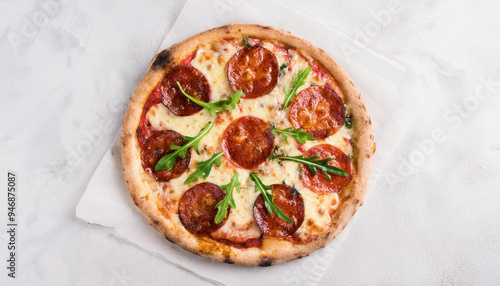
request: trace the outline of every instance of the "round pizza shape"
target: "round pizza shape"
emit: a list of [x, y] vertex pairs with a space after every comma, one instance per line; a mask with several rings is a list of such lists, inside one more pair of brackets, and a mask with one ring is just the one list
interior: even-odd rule
[[167, 49], [155, 56], [130, 101], [123, 123], [120, 141], [125, 181], [133, 201], [150, 224], [171, 242], [197, 255], [231, 264], [269, 266], [306, 256], [329, 243], [343, 230], [363, 201], [369, 176], [371, 158], [375, 150], [371, 122], [363, 98], [349, 77], [330, 56], [307, 41], [275, 27], [235, 23], [205, 31]]

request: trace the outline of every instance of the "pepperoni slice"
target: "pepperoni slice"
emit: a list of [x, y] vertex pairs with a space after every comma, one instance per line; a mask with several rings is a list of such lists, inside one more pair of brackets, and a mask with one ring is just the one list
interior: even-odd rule
[[339, 168], [349, 173], [350, 175], [346, 177], [336, 175], [329, 173], [331, 177], [331, 182], [327, 179], [321, 171], [317, 171], [317, 175], [313, 175], [306, 166], [302, 164], [301, 167], [302, 182], [304, 186], [313, 191], [319, 194], [340, 192], [350, 181], [352, 179], [351, 164], [348, 156], [336, 147], [328, 144], [321, 144], [309, 149], [305, 154], [306, 157], [320, 156], [321, 159], [330, 158], [335, 159], [328, 164], [330, 165]]
[[279, 72], [279, 67], [277, 58], [272, 52], [261, 46], [256, 45], [251, 47], [242, 49], [235, 54], [230, 60], [227, 65], [227, 75], [231, 88], [235, 91], [242, 89], [244, 93], [243, 98], [258, 98], [272, 91], [277, 84]]
[[267, 235], [275, 237], [284, 237], [292, 235], [301, 225], [304, 219], [304, 203], [302, 197], [295, 188], [287, 185], [278, 184], [271, 186], [274, 188], [269, 192], [276, 197], [272, 200], [286, 215], [292, 219], [293, 223], [289, 223], [277, 217], [276, 214], [270, 215], [265, 205], [265, 201], [261, 193], [257, 198], [254, 205], [254, 217], [261, 230]]
[[178, 80], [185, 92], [192, 96], [205, 102], [209, 102], [211, 93], [210, 85], [204, 75], [197, 69], [189, 65], [178, 65], [170, 70], [165, 76], [161, 83], [162, 91], [162, 103], [176, 115], [181, 116], [188, 116], [200, 111], [203, 107], [193, 102], [182, 94], [176, 83]]
[[292, 101], [289, 117], [294, 128], [300, 128], [304, 131], [310, 133], [318, 139], [323, 139], [334, 134], [343, 126], [345, 119], [345, 109], [343, 101], [334, 90], [326, 86], [311, 86], [298, 94]]
[[187, 141], [183, 139], [182, 135], [174, 131], [168, 130], [164, 131], [158, 131], [148, 138], [141, 151], [141, 155], [142, 165], [145, 170], [158, 181], [167, 181], [179, 177], [189, 166], [191, 154], [189, 149], [185, 158], [178, 157], [172, 170], [165, 170], [153, 171], [158, 161], [164, 156], [174, 151], [170, 149], [170, 145], [184, 145]]
[[251, 116], [245, 116], [234, 121], [224, 130], [222, 141], [222, 147], [225, 157], [232, 163], [238, 167], [248, 169], [253, 169], [265, 161], [272, 153], [274, 145], [274, 137], [267, 123], [259, 118]]
[[226, 222], [227, 216], [220, 225], [215, 223], [215, 219], [218, 209], [215, 208], [216, 204], [225, 197], [225, 193], [215, 184], [205, 182], [196, 185], [187, 190], [181, 197], [179, 201], [179, 216], [182, 223], [187, 230], [192, 233], [198, 235], [208, 235], [222, 226]]

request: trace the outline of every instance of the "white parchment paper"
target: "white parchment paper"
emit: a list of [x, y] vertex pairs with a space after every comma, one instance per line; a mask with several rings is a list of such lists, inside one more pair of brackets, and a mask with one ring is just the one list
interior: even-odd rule
[[[385, 165], [407, 129], [421, 98], [415, 92], [414, 86], [423, 82], [405, 65], [374, 52], [361, 45], [339, 31], [297, 11], [271, 1], [259, 0], [255, 1], [221, 0], [216, 1], [188, 0], [173, 27], [161, 45], [160, 50], [205, 30], [233, 22], [253, 23], [276, 26], [308, 40], [324, 50], [338, 62], [351, 77], [365, 99], [372, 118], [377, 149], [372, 165], [368, 194], [384, 169]], [[94, 174], [76, 210], [77, 216], [88, 222], [102, 225], [110, 228], [118, 236], [145, 249], [195, 274], [217, 283], [232, 285], [240, 284], [251, 285], [275, 284], [286, 285], [315, 285], [327, 270], [338, 248], [342, 246], [342, 240], [349, 235], [349, 229], [358, 222], [351, 222], [341, 235], [325, 248], [315, 252], [308, 257], [268, 268], [235, 266], [216, 262], [193, 255], [172, 244], [147, 223], [130, 199], [123, 177], [118, 140], [115, 140]]]

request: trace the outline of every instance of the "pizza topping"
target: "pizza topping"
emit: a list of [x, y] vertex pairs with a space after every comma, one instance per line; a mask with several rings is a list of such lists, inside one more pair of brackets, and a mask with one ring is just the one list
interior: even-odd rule
[[278, 129], [274, 127], [271, 127], [271, 131], [275, 137], [277, 132], [283, 135], [283, 139], [287, 145], [288, 144], [289, 144], [287, 137], [288, 136], [290, 136], [295, 139], [302, 144], [305, 144], [306, 141], [318, 141], [315, 137], [310, 134], [306, 132], [303, 132], [300, 128], [298, 129], [292, 129], [291, 127], [284, 129]]
[[306, 158], [302, 155], [298, 156], [274, 156], [275, 159], [292, 161], [306, 165], [310, 172], [314, 175], [317, 173], [316, 168], [320, 170], [325, 176], [328, 181], [332, 182], [331, 176], [327, 173], [331, 173], [339, 176], [343, 176], [345, 177], [350, 175], [343, 170], [333, 166], [327, 164], [335, 159], [329, 158], [321, 159], [320, 156], [315, 156]]
[[249, 37], [247, 36], [243, 38], [244, 42], [244, 48], [248, 48], [252, 46], [252, 45], [249, 40]]
[[215, 154], [212, 157], [205, 161], [199, 162], [196, 165], [197, 170], [188, 176], [189, 177], [185, 180], [184, 184], [188, 184], [196, 180], [198, 177], [203, 176], [204, 179], [207, 179], [212, 169], [213, 164], [214, 164], [218, 167], [220, 167], [223, 154], [225, 153], [221, 152], [220, 152]]
[[279, 206], [276, 205], [273, 200], [275, 196], [269, 193], [268, 191], [273, 189], [273, 187], [265, 184], [258, 178], [256, 173], [250, 174], [250, 179], [255, 182], [255, 192], [260, 191], [264, 202], [264, 205], [268, 212], [270, 216], [276, 215], [279, 219], [289, 224], [293, 224], [293, 220], [284, 213]]
[[225, 130], [222, 137], [222, 148], [225, 154], [225, 157], [232, 163], [240, 168], [253, 169], [265, 161], [272, 154], [274, 143], [274, 137], [267, 123], [259, 118], [251, 116], [245, 116], [233, 121]]
[[182, 60], [180, 64], [183, 65], [190, 65], [192, 60], [195, 58], [197, 51], [195, 51], [189, 55], [184, 59]]
[[215, 219], [217, 212], [215, 207], [224, 197], [224, 192], [215, 184], [205, 182], [193, 186], [182, 195], [179, 201], [179, 217], [184, 227], [190, 232], [197, 235], [210, 235], [210, 233], [217, 230], [222, 224], [216, 224]]
[[342, 100], [335, 91], [328, 87], [324, 86], [311, 86], [298, 94], [292, 102], [289, 115], [293, 128], [301, 128], [306, 132], [310, 133], [318, 139], [323, 139], [334, 134], [344, 125], [345, 117], [345, 107]]
[[218, 209], [215, 219], [215, 224], [220, 224], [226, 217], [228, 213], [229, 205], [232, 209], [237, 207], [233, 198], [233, 190], [235, 187], [239, 194], [240, 192], [239, 172], [236, 172], [229, 183], [221, 186], [221, 189], [225, 190], [226, 194], [223, 200], [222, 200], [214, 207]]
[[304, 209], [304, 202], [301, 196], [296, 189], [284, 184], [272, 185], [272, 189], [270, 192], [274, 198], [274, 203], [291, 219], [291, 223], [285, 221], [276, 216], [269, 214], [263, 194], [259, 195], [254, 204], [254, 216], [261, 230], [267, 235], [277, 237], [285, 237], [294, 234], [301, 225], [304, 219], [305, 214]]
[[280, 78], [283, 74], [285, 70], [289, 65], [289, 64], [290, 63], [286, 62], [284, 63], [280, 66], [279, 75]]
[[345, 128], [351, 129], [352, 127], [352, 116], [351, 114], [347, 114], [345, 117], [345, 120], [344, 125], [347, 127]]
[[197, 136], [194, 137], [184, 136], [184, 140], [187, 140], [187, 143], [183, 144], [176, 144], [170, 145], [170, 149], [176, 150], [170, 153], [165, 153], [168, 155], [162, 155], [163, 157], [157, 162], [155, 167], [155, 171], [164, 170], [162, 169], [171, 170], [179, 156], [183, 158], [191, 155], [188, 151], [191, 146], [193, 146], [197, 154], [199, 154], [198, 146], [201, 139], [210, 131], [213, 126], [213, 122], [208, 122], [204, 129], [199, 132]]
[[161, 103], [161, 84], [159, 83], [154, 89], [149, 96], [145, 104], [144, 105], [140, 120], [139, 125], [136, 131], [137, 137], [141, 148], [152, 133], [149, 122], [147, 118], [147, 113], [149, 109], [157, 104]]
[[297, 76], [292, 79], [292, 89], [290, 90], [289, 91], [287, 87], [283, 88], [285, 89], [285, 101], [283, 105], [282, 109], [286, 109], [290, 103], [292, 99], [296, 96], [297, 91], [300, 86], [304, 85], [307, 78], [312, 68], [311, 67], [307, 67], [307, 68], [298, 72]]
[[277, 58], [272, 52], [261, 46], [256, 45], [254, 46], [242, 49], [235, 54], [230, 60], [227, 65], [227, 75], [231, 88], [235, 91], [242, 89], [244, 93], [243, 98], [258, 98], [272, 91], [277, 84], [279, 72], [279, 66]]
[[240, 99], [243, 94], [242, 90], [239, 90], [232, 95], [230, 99], [224, 99], [217, 101], [213, 103], [209, 103], [195, 98], [185, 92], [180, 83], [177, 81], [178, 86], [183, 95], [193, 102], [202, 107], [206, 109], [211, 116], [213, 111], [217, 113], [221, 111], [227, 110], [229, 111], [235, 109]]
[[339, 192], [349, 183], [352, 178], [351, 171], [351, 164], [348, 156], [335, 146], [327, 144], [321, 144], [310, 149], [305, 153], [306, 157], [314, 157], [318, 156], [322, 159], [330, 158], [334, 159], [327, 164], [341, 169], [346, 172], [347, 176], [335, 175], [332, 171], [330, 176], [325, 176], [324, 172], [320, 173], [312, 172], [310, 168], [302, 166], [301, 170], [302, 180], [305, 187], [317, 193], [332, 193]]
[[181, 145], [186, 143], [181, 134], [170, 130], [156, 132], [146, 140], [141, 151], [141, 159], [143, 168], [157, 180], [160, 181], [168, 181], [178, 177], [188, 168], [190, 161], [190, 152], [182, 158], [178, 157], [173, 160], [172, 168], [168, 170], [154, 170], [157, 163], [163, 156], [173, 152], [170, 147], [173, 145]]
[[198, 70], [190, 65], [178, 65], [167, 72], [161, 84], [162, 86], [162, 101], [165, 106], [176, 115], [181, 116], [188, 116], [200, 111], [202, 107], [188, 99], [181, 91], [177, 85], [177, 81], [183, 86], [185, 91], [197, 99], [204, 102], [209, 102], [211, 93], [210, 85], [204, 75]]

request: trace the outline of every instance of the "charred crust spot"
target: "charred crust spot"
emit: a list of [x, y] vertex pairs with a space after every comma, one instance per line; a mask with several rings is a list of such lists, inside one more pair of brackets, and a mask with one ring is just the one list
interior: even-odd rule
[[366, 158], [370, 158], [370, 155], [368, 154], [366, 154]]
[[229, 264], [234, 264], [234, 261], [231, 260], [230, 256], [226, 256], [223, 262]]
[[272, 265], [272, 259], [266, 258], [264, 258], [259, 264], [260, 267], [268, 267]]
[[359, 199], [356, 199], [354, 202], [354, 204], [358, 204], [359, 203]]
[[169, 242], [174, 243], [173, 240], [172, 240], [168, 237], [165, 236], [165, 237]]
[[154, 62], [151, 67], [152, 70], [158, 70], [165, 69], [169, 64], [173, 62], [173, 59], [171, 54], [169, 50], [165, 50], [161, 52], [160, 52]]
[[370, 136], [370, 140], [371, 138], [373, 141], [374, 137], [372, 133]]
[[270, 28], [269, 26], [262, 26], [262, 29], [267, 30], [271, 29]]
[[153, 220], [153, 224], [159, 224], [159, 221], [157, 220]]

